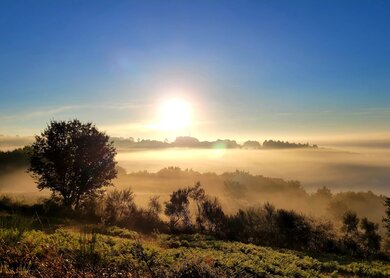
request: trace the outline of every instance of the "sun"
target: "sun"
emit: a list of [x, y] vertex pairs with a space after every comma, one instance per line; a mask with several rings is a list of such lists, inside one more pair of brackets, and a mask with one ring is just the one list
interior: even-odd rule
[[187, 128], [191, 125], [191, 106], [186, 100], [174, 98], [163, 102], [160, 108], [159, 115], [160, 121], [159, 125], [161, 129], [166, 130], [177, 130]]

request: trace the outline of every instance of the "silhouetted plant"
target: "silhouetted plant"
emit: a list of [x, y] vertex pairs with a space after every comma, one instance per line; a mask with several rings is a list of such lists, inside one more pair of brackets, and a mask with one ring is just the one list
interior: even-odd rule
[[247, 149], [260, 149], [262, 147], [260, 143], [257, 141], [253, 141], [249, 140], [245, 142], [244, 142], [242, 146], [242, 148]]
[[115, 148], [107, 135], [97, 130], [95, 126], [91, 123], [82, 123], [76, 119], [71, 121], [52, 121], [40, 136], [36, 136], [35, 141], [32, 146], [32, 150], [29, 170], [37, 180], [39, 189], [49, 188], [53, 193], [62, 196], [63, 204], [67, 207], [73, 207], [77, 209], [84, 199], [94, 194], [99, 190], [107, 186], [111, 185], [111, 180], [116, 177], [116, 171], [114, 158], [116, 154]]
[[162, 211], [162, 206], [159, 200], [160, 196], [154, 196], [149, 199], [148, 208], [149, 214], [153, 215], [157, 217]]
[[366, 218], [363, 218], [360, 223], [360, 227], [362, 231], [362, 233], [360, 236], [363, 248], [363, 250], [366, 256], [376, 254], [379, 252], [381, 244], [381, 237], [378, 233], [378, 231], [379, 225], [374, 223], [370, 221]]
[[350, 255], [355, 256], [361, 255], [362, 251], [361, 249], [362, 249], [359, 243], [359, 232], [358, 227], [360, 220], [357, 216], [355, 212], [350, 211], [346, 211], [343, 216], [341, 229], [344, 233], [343, 237], [341, 239], [342, 248], [343, 248], [345, 252], [349, 253]]
[[278, 230], [278, 235], [280, 238], [280, 244], [284, 247], [296, 249], [306, 249], [311, 239], [311, 229], [310, 222], [301, 215], [298, 214], [293, 211], [288, 211], [283, 209], [277, 210], [276, 219], [276, 223]]
[[166, 203], [165, 208], [165, 213], [169, 218], [170, 227], [171, 231], [176, 231], [181, 223], [183, 229], [188, 230], [192, 228], [190, 212], [189, 207], [189, 189], [180, 189], [173, 192], [170, 196], [170, 200]]
[[107, 194], [105, 201], [105, 205], [103, 219], [106, 224], [117, 224], [123, 222], [125, 218], [129, 218], [132, 213], [136, 210], [136, 206], [134, 202], [134, 195], [131, 189], [117, 190], [115, 189]]
[[343, 225], [341, 229], [345, 234], [345, 236], [356, 236], [358, 233], [358, 227], [359, 221], [360, 221], [355, 212], [349, 211], [348, 211], [344, 213], [343, 218]]
[[203, 200], [201, 204], [201, 214], [199, 218], [202, 219], [203, 228], [209, 233], [213, 234], [220, 237], [224, 234], [224, 227], [226, 223], [226, 218], [222, 208], [217, 198], [212, 199], [208, 198]]
[[318, 148], [318, 146], [316, 145], [310, 146], [309, 143], [301, 144], [303, 143], [294, 143], [286, 142], [278, 140], [279, 141], [269, 140], [265, 140], [263, 143], [263, 148], [275, 149], [290, 148]]
[[93, 195], [85, 198], [81, 203], [79, 209], [78, 213], [79, 212], [78, 216], [83, 219], [86, 220], [96, 222], [100, 222], [98, 221], [104, 220], [105, 212], [105, 196], [104, 192], [100, 191]]
[[204, 220], [202, 216], [202, 205], [206, 198], [206, 195], [204, 190], [199, 182], [198, 182], [192, 187], [188, 188], [188, 194], [191, 199], [195, 202], [197, 208], [196, 221], [197, 227], [200, 232], [204, 232], [205, 228], [204, 225]]
[[386, 206], [385, 217], [383, 219], [384, 225], [387, 230], [387, 234], [389, 238], [390, 236], [390, 199], [388, 196], [385, 200], [385, 208]]

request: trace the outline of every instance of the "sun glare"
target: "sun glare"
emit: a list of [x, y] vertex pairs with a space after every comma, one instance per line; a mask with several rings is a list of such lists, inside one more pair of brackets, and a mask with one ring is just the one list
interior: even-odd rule
[[189, 127], [191, 123], [191, 107], [189, 103], [183, 100], [179, 99], [171, 99], [164, 102], [161, 106], [159, 113], [160, 121], [159, 125], [161, 129], [166, 130], [177, 130]]

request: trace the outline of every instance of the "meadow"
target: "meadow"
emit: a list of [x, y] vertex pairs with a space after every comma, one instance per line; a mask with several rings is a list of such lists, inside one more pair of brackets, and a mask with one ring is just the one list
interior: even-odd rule
[[375, 260], [360, 260], [341, 256], [300, 252], [285, 249], [265, 247], [235, 242], [217, 240], [211, 236], [197, 234], [185, 235], [174, 235], [160, 234], [144, 235], [122, 228], [114, 227], [75, 225], [73, 222], [51, 230], [33, 229], [27, 228], [25, 224], [27, 220], [20, 219], [3, 224], [0, 229], [0, 255], [1, 259], [0, 274], [4, 277], [388, 277], [390, 273], [390, 265], [387, 261]]

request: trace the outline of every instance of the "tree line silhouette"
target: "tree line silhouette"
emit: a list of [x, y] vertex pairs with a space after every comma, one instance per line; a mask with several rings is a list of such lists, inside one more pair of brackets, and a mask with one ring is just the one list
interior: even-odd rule
[[188, 136], [181, 136], [176, 138], [174, 142], [168, 142], [166, 139], [164, 142], [156, 140], [140, 139], [134, 140], [134, 138], [113, 138], [113, 141], [116, 147], [123, 149], [140, 148], [169, 148], [173, 147], [198, 148], [206, 148], [204, 149], [213, 148], [236, 149], [281, 149], [304, 148], [318, 148], [318, 145], [311, 145], [308, 143], [303, 144], [299, 143], [291, 143], [287, 141], [283, 141], [265, 140], [262, 145], [260, 142], [248, 140], [242, 144], [237, 143], [235, 140], [225, 139], [220, 139], [213, 141], [201, 141], [196, 138]]

